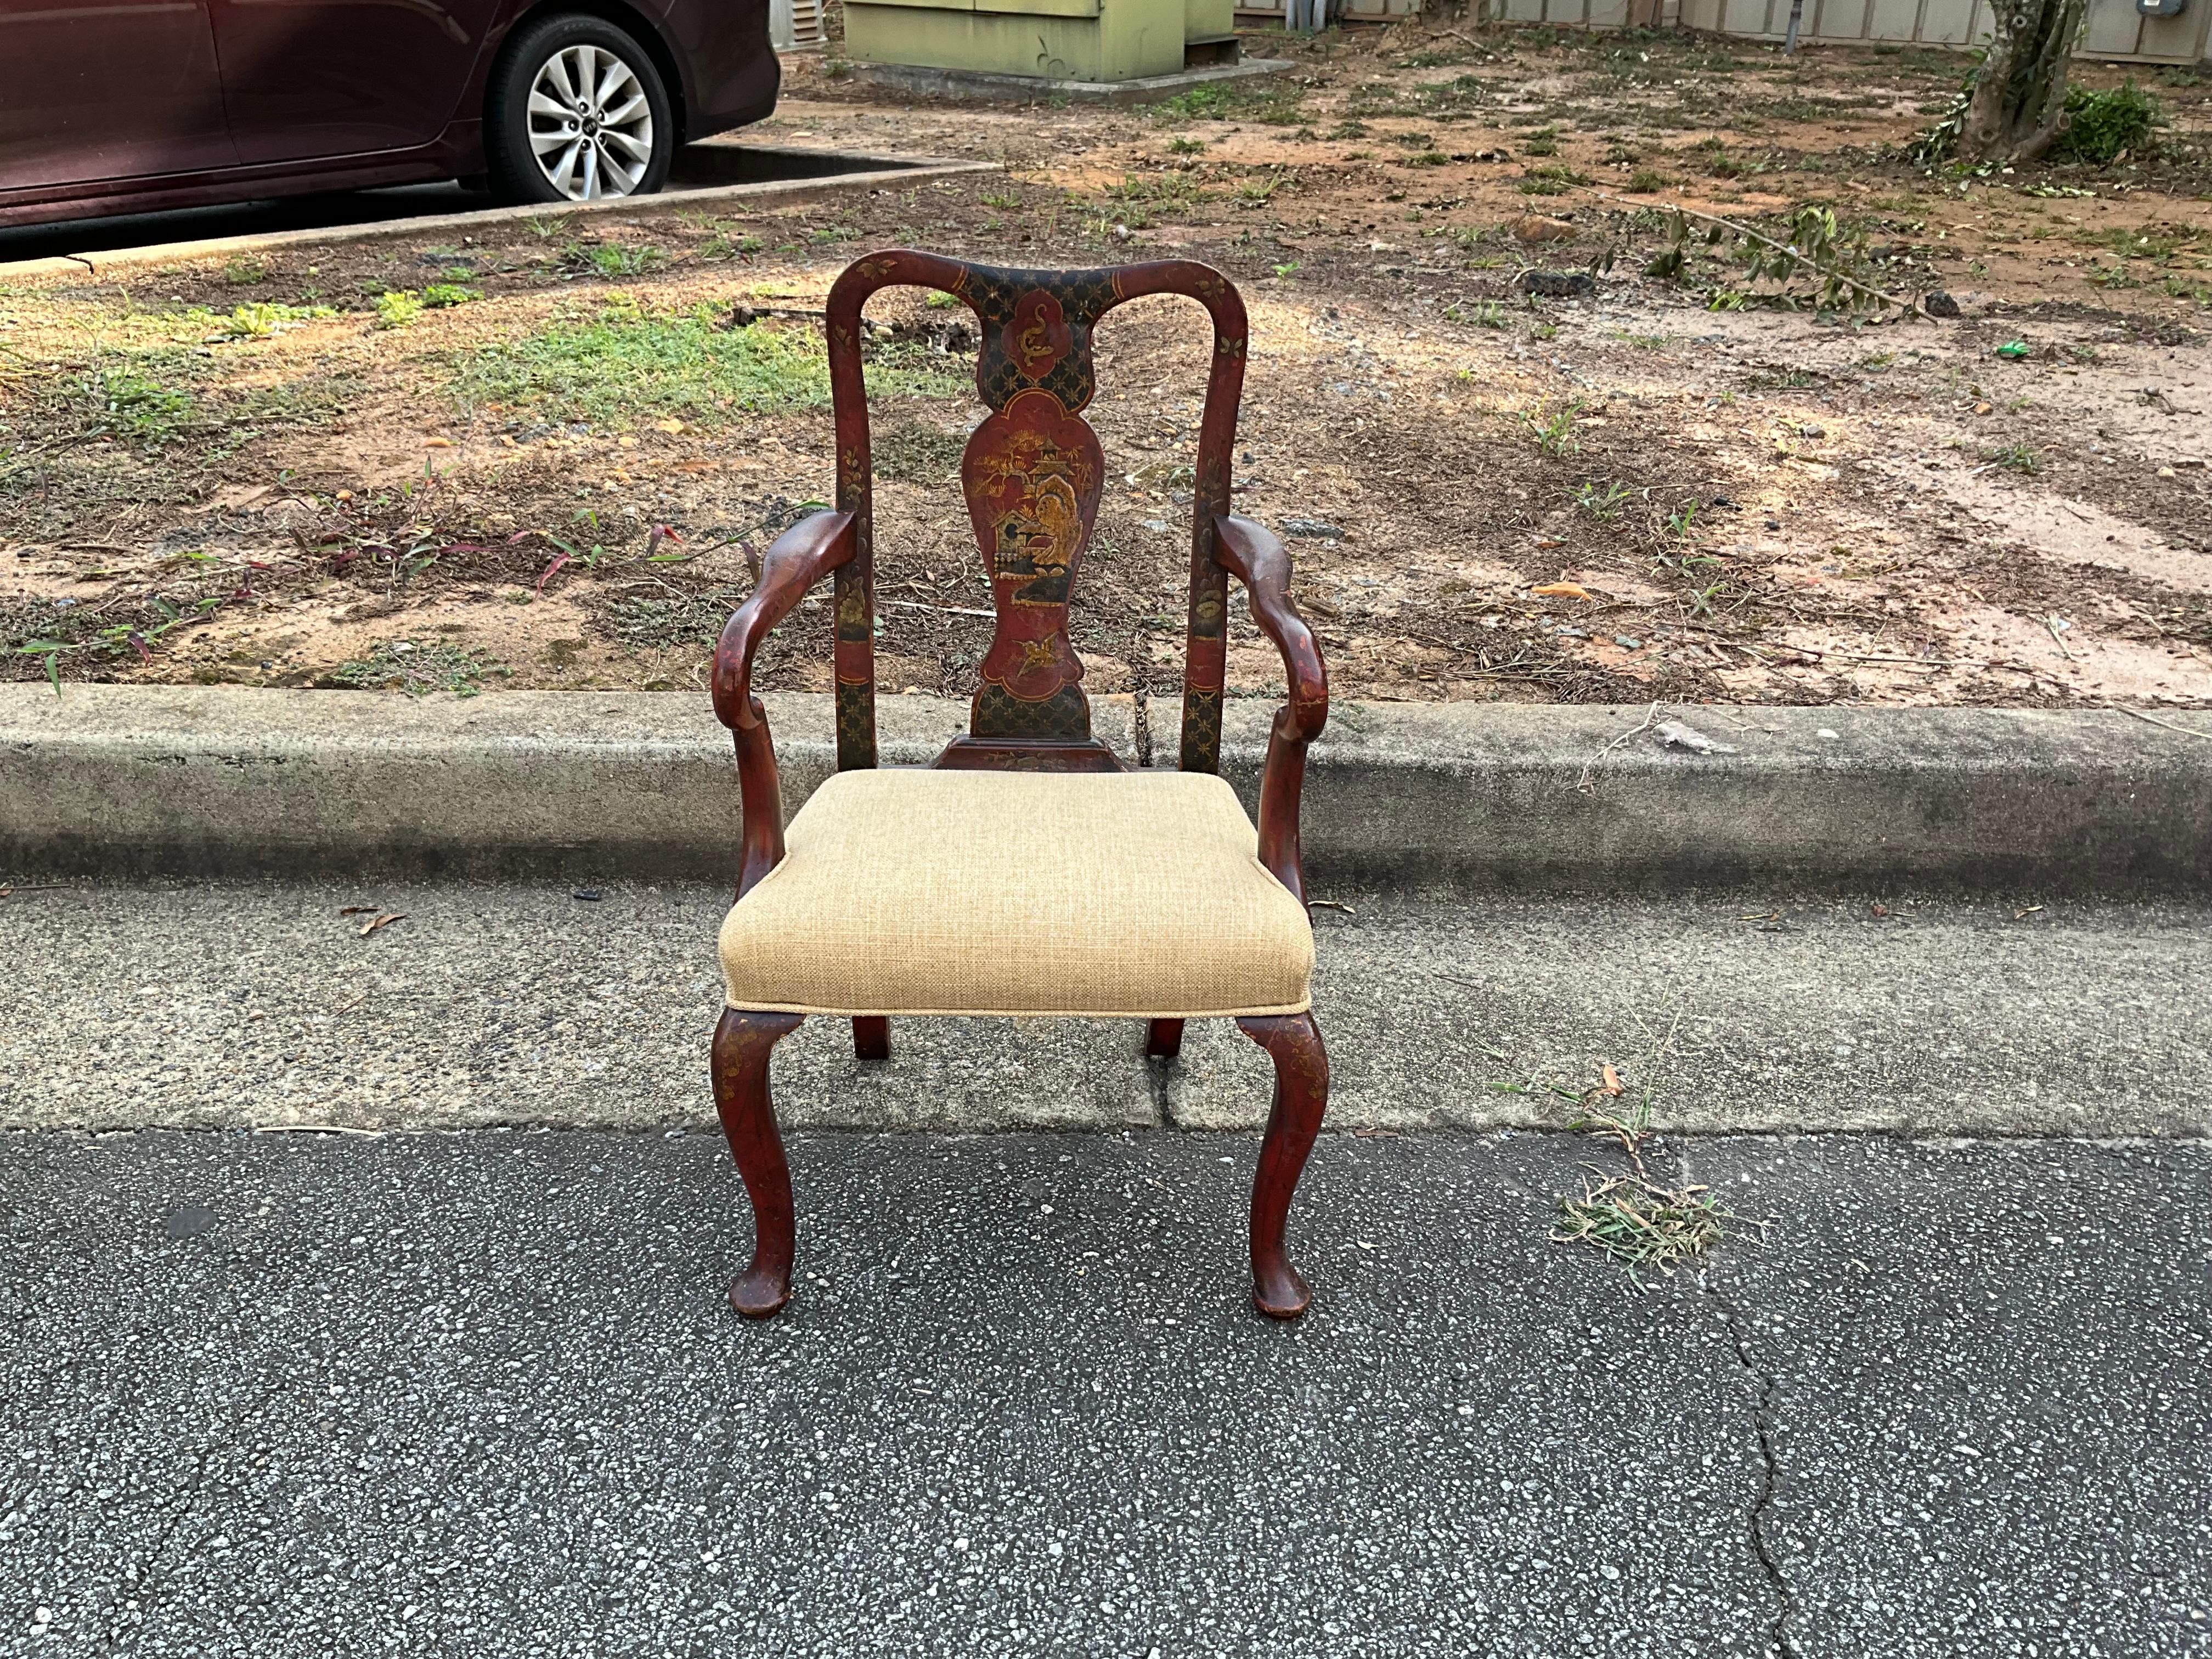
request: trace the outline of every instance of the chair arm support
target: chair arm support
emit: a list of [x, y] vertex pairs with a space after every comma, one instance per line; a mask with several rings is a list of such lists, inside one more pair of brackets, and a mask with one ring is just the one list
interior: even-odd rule
[[781, 534], [763, 555], [756, 591], [726, 623], [714, 655], [712, 691], [715, 716], [733, 732], [743, 802], [743, 858], [737, 893], [739, 898], [780, 862], [784, 851], [779, 777], [765, 711], [750, 686], [754, 656], [769, 633], [822, 577], [851, 561], [857, 549], [854, 516], [848, 512], [815, 513]]
[[1256, 522], [1232, 514], [1215, 517], [1214, 561], [1244, 583], [1253, 618], [1281, 653], [1290, 695], [1273, 722], [1261, 789], [1258, 835], [1261, 861], [1302, 902], [1304, 895], [1299, 844], [1299, 812], [1306, 747], [1325, 727], [1328, 712], [1327, 674], [1312, 630], [1297, 611], [1289, 594], [1290, 562], [1280, 540]]

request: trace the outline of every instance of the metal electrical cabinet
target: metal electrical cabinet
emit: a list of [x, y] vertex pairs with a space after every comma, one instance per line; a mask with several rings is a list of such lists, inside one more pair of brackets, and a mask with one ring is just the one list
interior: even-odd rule
[[912, 65], [959, 71], [1107, 82], [1177, 73], [1185, 68], [1187, 40], [1200, 45], [1233, 39], [1232, 0], [904, 0], [894, 5], [871, 0], [847, 0], [845, 52], [856, 63]]

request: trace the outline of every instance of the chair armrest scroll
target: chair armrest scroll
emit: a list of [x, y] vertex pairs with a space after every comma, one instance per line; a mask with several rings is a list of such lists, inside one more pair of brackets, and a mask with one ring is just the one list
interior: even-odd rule
[[1262, 786], [1258, 829], [1260, 859], [1295, 896], [1304, 897], [1299, 847], [1299, 808], [1306, 747], [1324, 728], [1328, 710], [1326, 672], [1313, 632], [1289, 598], [1290, 559], [1279, 538], [1256, 522], [1233, 514], [1215, 517], [1214, 560], [1244, 584], [1254, 620], [1281, 653], [1290, 695], [1273, 722]]
[[730, 617], [720, 634], [714, 658], [712, 700], [718, 720], [735, 732], [761, 721], [761, 705], [750, 691], [750, 678], [754, 656], [768, 634], [822, 577], [850, 561], [855, 550], [853, 514], [841, 512], [817, 512], [781, 533], [764, 554], [756, 590]]
[[713, 703], [718, 719], [733, 732], [743, 803], [743, 856], [737, 892], [739, 898], [780, 862], [784, 852], [780, 781], [765, 711], [750, 684], [754, 656], [766, 635], [822, 577], [852, 560], [857, 546], [853, 514], [827, 511], [812, 515], [780, 535], [763, 556], [756, 591], [725, 623], [713, 659]]

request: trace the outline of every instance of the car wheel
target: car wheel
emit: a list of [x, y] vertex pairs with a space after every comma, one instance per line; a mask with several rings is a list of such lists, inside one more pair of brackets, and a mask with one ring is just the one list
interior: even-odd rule
[[486, 110], [486, 159], [494, 190], [503, 200], [517, 203], [578, 201], [656, 192], [666, 178], [675, 143], [674, 121], [664, 82], [649, 53], [629, 33], [598, 18], [568, 15], [531, 23], [507, 44], [492, 77]]

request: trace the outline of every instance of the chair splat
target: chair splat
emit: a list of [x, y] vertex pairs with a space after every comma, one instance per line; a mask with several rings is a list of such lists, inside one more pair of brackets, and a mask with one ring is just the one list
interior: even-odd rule
[[1229, 465], [1244, 362], [1245, 321], [1241, 299], [1218, 271], [1186, 261], [1078, 271], [1006, 270], [898, 250], [869, 256], [849, 269], [831, 290], [827, 317], [839, 441], [838, 507], [856, 515], [858, 556], [837, 573], [837, 723], [840, 769], [874, 765], [872, 476], [860, 348], [861, 305], [878, 288], [901, 283], [936, 288], [967, 303], [979, 319], [978, 391], [989, 412], [969, 441], [960, 477], [992, 592], [997, 622], [973, 702], [969, 733], [948, 747], [939, 766], [1118, 771], [1114, 753], [1092, 736], [1081, 662], [1068, 635], [1068, 606], [1082, 557], [1091, 538], [1104, 483], [1105, 457], [1084, 411], [1096, 392], [1091, 329], [1106, 310], [1139, 295], [1176, 292], [1200, 300], [1214, 317], [1216, 340], [1194, 493], [1191, 627], [1182, 751], [1185, 769], [1212, 770], [1218, 757], [1224, 585], [1212, 556], [1213, 516], [1228, 509]]

